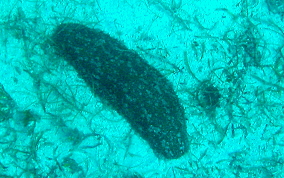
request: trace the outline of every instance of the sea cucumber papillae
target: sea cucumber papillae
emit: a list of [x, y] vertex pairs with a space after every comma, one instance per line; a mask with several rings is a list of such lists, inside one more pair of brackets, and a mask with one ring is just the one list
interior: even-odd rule
[[175, 159], [180, 157], [186, 153], [188, 149], [188, 144], [186, 128], [186, 120], [183, 107], [181, 105], [172, 85], [158, 70], [151, 66], [134, 51], [129, 49], [123, 44], [109, 35], [97, 29], [92, 29], [83, 25], [72, 23], [58, 25], [52, 37], [57, 53], [63, 56], [66, 61], [75, 68], [78, 74], [87, 84], [93, 93], [115, 110], [126, 119], [131, 126], [141, 137], [147, 141], [156, 154], [168, 159]]

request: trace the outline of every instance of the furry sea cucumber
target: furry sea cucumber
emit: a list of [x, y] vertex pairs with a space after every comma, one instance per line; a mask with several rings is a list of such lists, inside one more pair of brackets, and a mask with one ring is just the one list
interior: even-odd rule
[[175, 159], [180, 157], [188, 151], [188, 143], [186, 127], [186, 121], [184, 109], [181, 105], [171, 83], [156, 69], [150, 65], [134, 51], [128, 49], [124, 44], [98, 29], [92, 29], [83, 25], [74, 23], [66, 23], [60, 25], [56, 28], [52, 38], [57, 53], [65, 59], [68, 63], [74, 67], [78, 74], [86, 83], [94, 94], [116, 111], [127, 120], [130, 125], [141, 137], [147, 141], [158, 157], [161, 156], [167, 159]]

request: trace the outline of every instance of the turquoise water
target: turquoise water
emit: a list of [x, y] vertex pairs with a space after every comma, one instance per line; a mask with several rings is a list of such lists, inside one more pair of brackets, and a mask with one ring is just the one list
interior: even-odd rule
[[[0, 90], [0, 177], [143, 177], [147, 178], [182, 177], [283, 177], [284, 118], [283, 113], [283, 71], [284, 67], [283, 50], [283, 6], [281, 1], [227, 1], [153, 0], [134, 1], [121, 0], [107, 1], [97, 0], [85, 1], [73, 0], [64, 2], [59, 0], [49, 1], [14, 1], [1, 1], [1, 11]], [[189, 151], [179, 159], [167, 160], [157, 156], [147, 143], [134, 132], [124, 118], [93, 94], [90, 89], [73, 68], [59, 56], [53, 46], [51, 36], [58, 24], [71, 22], [83, 24], [91, 28], [97, 28], [120, 40], [130, 49], [135, 51], [169, 80], [172, 84], [185, 110], [186, 121], [189, 144]]]

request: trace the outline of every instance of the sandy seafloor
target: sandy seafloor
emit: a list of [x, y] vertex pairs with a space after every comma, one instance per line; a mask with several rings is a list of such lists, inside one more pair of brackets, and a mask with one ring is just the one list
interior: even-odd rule
[[[284, 87], [284, 43], [283, 18], [284, 6], [268, 0], [234, 0], [230, 1], [208, 0], [78, 0], [62, 1], [58, 0], [2, 0], [0, 8], [0, 34], [0, 76], [0, 177], [128, 177], [162, 178], [171, 177], [220, 177], [224, 178], [239, 177], [284, 177], [284, 119], [283, 115]], [[58, 24], [69, 22], [81, 23], [92, 28], [98, 28], [125, 43], [128, 48], [136, 51], [146, 60], [168, 78], [173, 85], [186, 111], [187, 129], [190, 145], [188, 153], [179, 159], [165, 160], [157, 157], [144, 140], [137, 136], [124, 119], [100, 101], [77, 75], [76, 71], [63, 60], [54, 54], [54, 49], [50, 45], [51, 35]]]

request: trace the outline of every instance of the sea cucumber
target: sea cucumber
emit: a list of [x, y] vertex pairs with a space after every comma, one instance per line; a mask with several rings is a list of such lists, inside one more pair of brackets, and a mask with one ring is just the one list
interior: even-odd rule
[[163, 157], [167, 159], [177, 159], [186, 153], [189, 148], [186, 127], [186, 119], [184, 109], [180, 103], [171, 83], [156, 69], [150, 65], [134, 51], [127, 48], [123, 43], [100, 30], [90, 28], [80, 24], [72, 23], [66, 23], [58, 26], [55, 30], [52, 38], [56, 52], [72, 65], [79, 75], [86, 83], [94, 94], [125, 118], [133, 129], [144, 139], [145, 139], [158, 157]]

